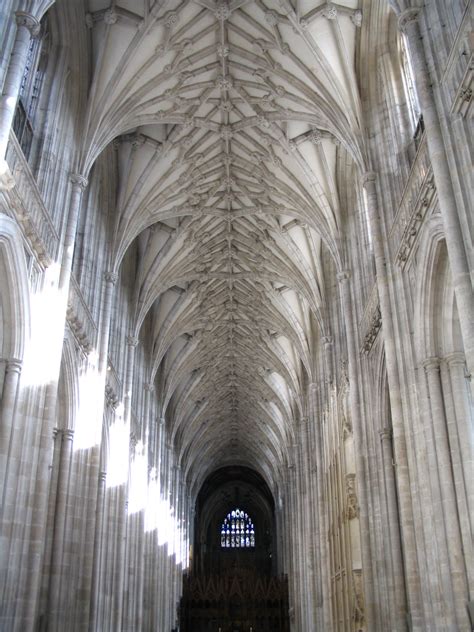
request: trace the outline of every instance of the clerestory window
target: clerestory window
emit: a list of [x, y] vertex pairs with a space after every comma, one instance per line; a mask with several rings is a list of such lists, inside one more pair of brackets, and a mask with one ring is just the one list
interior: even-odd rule
[[221, 548], [255, 548], [255, 531], [253, 523], [251, 519], [247, 513], [237, 508], [228, 513], [221, 526]]
[[39, 37], [32, 37], [30, 44], [25, 67], [20, 88], [18, 101], [13, 123], [13, 128], [24, 155], [28, 160], [31, 150], [33, 140], [37, 131], [36, 124], [38, 105], [48, 63], [49, 43], [49, 31], [46, 15], [41, 22], [41, 29]]

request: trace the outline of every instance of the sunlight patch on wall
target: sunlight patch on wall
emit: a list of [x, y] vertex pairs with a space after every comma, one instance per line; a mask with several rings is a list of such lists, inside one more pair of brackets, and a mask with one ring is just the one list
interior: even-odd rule
[[109, 428], [109, 446], [108, 453], [109, 455], [107, 469], [107, 487], [113, 487], [127, 483], [129, 472], [130, 427], [129, 423], [123, 418], [124, 408], [122, 403], [116, 410], [116, 416], [114, 421]]
[[43, 289], [34, 294], [31, 298], [31, 336], [26, 345], [24, 366], [22, 378], [22, 384], [28, 386], [41, 386], [57, 380], [63, 342], [64, 326], [65, 303], [63, 295], [56, 287], [57, 265], [52, 265], [48, 270]]
[[177, 564], [181, 564], [183, 568], [187, 568], [187, 559], [184, 555], [184, 551], [187, 547], [182, 546], [183, 532], [174, 514], [175, 512], [168, 499], [161, 497], [159, 482], [156, 479], [156, 473], [152, 471], [148, 488], [147, 498], [145, 510], [145, 532], [156, 531], [159, 546], [167, 545], [168, 555], [175, 555]]
[[102, 415], [99, 404], [103, 401], [103, 395], [101, 398], [101, 393], [103, 389], [103, 383], [99, 376], [97, 366], [98, 360], [97, 353], [89, 355], [88, 363], [78, 381], [79, 400], [74, 441], [74, 451], [88, 449], [99, 444], [101, 439]]

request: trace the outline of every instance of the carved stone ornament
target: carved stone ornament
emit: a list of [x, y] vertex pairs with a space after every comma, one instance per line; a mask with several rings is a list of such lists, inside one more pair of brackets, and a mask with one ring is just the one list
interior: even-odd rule
[[215, 16], [218, 20], [223, 21], [227, 20], [231, 16], [232, 12], [229, 6], [229, 2], [226, 0], [218, 0], [216, 3], [216, 7], [214, 11]]
[[164, 23], [166, 28], [170, 29], [174, 26], [179, 22], [179, 13], [175, 11], [170, 11], [164, 15]]
[[333, 20], [337, 19], [337, 9], [335, 5], [329, 0], [328, 0], [326, 4], [326, 6], [322, 13], [325, 18], [326, 16], [326, 19]]
[[104, 273], [104, 280], [108, 283], [112, 283], [110, 284], [114, 285], [117, 283], [118, 279], [118, 273], [108, 271]]
[[117, 22], [118, 18], [118, 14], [117, 13], [114, 9], [110, 8], [104, 14], [104, 22], [108, 25], [113, 25]]
[[362, 21], [363, 15], [361, 10], [357, 8], [351, 16], [351, 20], [356, 27], [359, 28], [362, 26]]
[[359, 513], [358, 499], [357, 498], [356, 491], [355, 474], [346, 474], [346, 514], [347, 520], [352, 520], [358, 517]]
[[82, 190], [83, 190], [87, 187], [88, 183], [88, 179], [83, 176], [79, 174], [71, 173], [70, 176], [70, 180], [73, 185], [78, 187]]
[[131, 335], [130, 335], [126, 337], [126, 341], [127, 345], [131, 347], [135, 347], [138, 345], [139, 341], [138, 337]]
[[353, 570], [352, 573], [353, 597], [353, 611], [352, 618], [359, 631], [365, 624], [365, 613], [362, 570]]
[[316, 129], [315, 129], [310, 132], [309, 138], [308, 136], [309, 141], [315, 145], [321, 145], [322, 141], [322, 135], [320, 131]]

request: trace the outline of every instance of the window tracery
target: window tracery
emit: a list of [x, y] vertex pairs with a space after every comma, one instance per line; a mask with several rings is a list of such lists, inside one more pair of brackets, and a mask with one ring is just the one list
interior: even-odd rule
[[19, 96], [13, 124], [13, 128], [25, 156], [28, 160], [35, 134], [35, 121], [41, 92], [48, 64], [48, 58], [50, 41], [47, 15], [41, 22], [41, 30], [39, 36], [31, 38], [24, 71], [20, 87]]
[[221, 526], [221, 548], [255, 548], [255, 529], [252, 520], [246, 512], [237, 508], [228, 513]]

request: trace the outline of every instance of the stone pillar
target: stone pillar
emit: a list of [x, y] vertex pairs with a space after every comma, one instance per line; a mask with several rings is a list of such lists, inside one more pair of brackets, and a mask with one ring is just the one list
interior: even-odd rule
[[[474, 472], [473, 453], [473, 436], [469, 431], [470, 411], [465, 408], [469, 394], [468, 386], [462, 383], [466, 381], [464, 374], [465, 362], [464, 353], [449, 354], [440, 364], [441, 380], [446, 417], [454, 486], [456, 490], [456, 500], [467, 579], [468, 591], [472, 592], [470, 587], [474, 587], [474, 552], [472, 536], [472, 521], [474, 514], [469, 508], [474, 491], [469, 473]], [[459, 390], [454, 393], [453, 382], [458, 383], [457, 379], [451, 379], [459, 370], [460, 376]], [[459, 407], [461, 424], [458, 423], [456, 403]], [[470, 455], [471, 463], [465, 463], [465, 458], [468, 462]]]
[[446, 359], [449, 371], [458, 432], [460, 452], [465, 485], [467, 494], [468, 516], [474, 517], [474, 485], [472, 485], [472, 474], [474, 470], [474, 439], [470, 422], [471, 417], [473, 414], [469, 408], [468, 393], [469, 388], [466, 383], [467, 379], [465, 360], [464, 354], [458, 352], [450, 354]]
[[[10, 442], [13, 429], [13, 422], [15, 414], [18, 388], [22, 366], [21, 360], [12, 359], [7, 361], [6, 365], [2, 396], [0, 412], [0, 479], [2, 482], [2, 499], [0, 513], [0, 523], [3, 516], [4, 496], [8, 482], [8, 475], [7, 471], [10, 452]], [[3, 549], [0, 555], [3, 560]]]
[[359, 396], [357, 349], [356, 344], [353, 320], [353, 313], [349, 279], [351, 275], [347, 270], [337, 274], [340, 288], [347, 343], [348, 359], [349, 389], [353, 427], [354, 444], [357, 475], [358, 494], [360, 501], [360, 535], [362, 556], [365, 609], [365, 617], [369, 630], [375, 621], [374, 612], [374, 590], [372, 572], [372, 559], [370, 541], [370, 526], [368, 514], [368, 501], [366, 487], [366, 448], [363, 433], [361, 407]]
[[314, 525], [315, 499], [312, 493], [311, 477], [312, 453], [310, 446], [309, 425], [309, 420], [306, 416], [300, 419], [300, 431], [303, 463], [302, 472], [305, 484], [305, 493], [302, 498], [303, 502], [302, 511], [305, 536], [303, 541], [303, 545], [306, 550], [305, 560], [306, 572], [307, 612], [307, 625], [308, 629], [316, 629], [317, 625], [316, 620], [316, 602], [315, 561]]
[[59, 282], [59, 289], [64, 291], [65, 295], [65, 300], [67, 300], [67, 292], [69, 285], [74, 249], [77, 226], [81, 206], [82, 194], [88, 184], [88, 180], [83, 176], [79, 174], [70, 174], [70, 180], [72, 184], [71, 199], [70, 197], [69, 211], [63, 243], [63, 250]]
[[389, 388], [394, 450], [397, 469], [396, 474], [399, 502], [400, 522], [404, 547], [405, 578], [411, 619], [414, 629], [422, 628], [423, 616], [421, 602], [421, 590], [417, 563], [413, 513], [406, 439], [396, 352], [392, 314], [387, 275], [387, 267], [377, 199], [376, 176], [375, 172], [367, 172], [362, 175], [362, 184], [366, 192], [366, 204], [372, 238], [376, 271], [376, 277], [382, 320], [382, 330]]
[[66, 536], [65, 529], [71, 467], [74, 431], [65, 429], [62, 433], [58, 479], [57, 497], [54, 524], [54, 530], [48, 601], [48, 630], [61, 632], [64, 628], [66, 612], [64, 601], [65, 593], [70, 587], [68, 583], [69, 579], [66, 574], [67, 568], [63, 563], [65, 540]]
[[330, 602], [331, 604], [327, 532], [327, 505], [324, 492], [324, 460], [321, 431], [321, 419], [317, 417], [317, 391], [320, 386], [316, 383], [309, 383], [308, 388], [308, 408], [314, 434], [313, 447], [315, 451], [314, 466], [311, 471], [311, 475], [315, 482], [315, 501], [314, 506], [315, 514], [315, 545], [318, 550], [316, 572], [316, 593], [315, 597], [317, 618], [316, 629], [329, 630], [332, 624]]
[[[456, 493], [453, 480], [450, 450], [440, 377], [440, 365], [438, 357], [429, 358], [423, 363], [427, 377], [432, 425], [437, 461], [442, 507], [449, 559], [449, 574], [451, 580], [456, 620], [449, 623], [461, 629], [469, 629], [470, 622], [467, 611], [468, 593], [463, 553], [456, 502]], [[443, 575], [448, 569], [443, 569]]]
[[419, 22], [420, 8], [410, 8], [399, 14], [399, 27], [406, 35], [413, 64], [414, 77], [423, 117], [426, 133], [429, 154], [433, 172], [443, 224], [452, 277], [463, 340], [467, 366], [470, 373], [474, 375], [474, 297], [468, 259], [463, 237], [463, 232], [459, 216], [445, 147], [433, 91], [433, 86], [428, 69]]
[[105, 283], [103, 293], [100, 336], [99, 341], [99, 374], [105, 373], [107, 365], [108, 346], [112, 305], [114, 289], [118, 279], [118, 274], [112, 271], [104, 272], [104, 279]]
[[384, 428], [380, 433], [381, 449], [383, 468], [383, 478], [385, 485], [386, 502], [388, 521], [389, 540], [392, 577], [387, 578], [390, 583], [390, 592], [389, 596], [391, 609], [391, 618], [394, 629], [403, 629], [406, 623], [406, 601], [403, 560], [400, 537], [400, 530], [393, 455], [391, 430]]
[[[126, 551], [127, 511], [126, 509], [127, 485], [123, 483], [118, 490], [118, 548], [115, 591], [114, 608], [114, 623], [115, 629], [119, 630], [122, 623], [122, 619], [124, 598], [124, 583]], [[135, 350], [139, 341], [137, 337], [130, 335], [126, 337], [127, 351], [127, 358], [124, 393], [124, 421], [127, 426], [130, 427], [131, 406]]]
[[17, 104], [31, 39], [38, 36], [40, 32], [40, 23], [34, 16], [26, 12], [18, 11], [16, 17], [17, 29], [3, 88], [3, 92], [0, 101], [0, 188], [13, 188], [14, 182], [5, 160], [7, 146]]
[[104, 505], [106, 481], [106, 472], [101, 471], [99, 475], [97, 499], [94, 545], [93, 570], [92, 575], [91, 601], [90, 614], [90, 629], [94, 631], [98, 630], [99, 620], [98, 620], [101, 583], [101, 576], [103, 549], [102, 535], [104, 512]]

